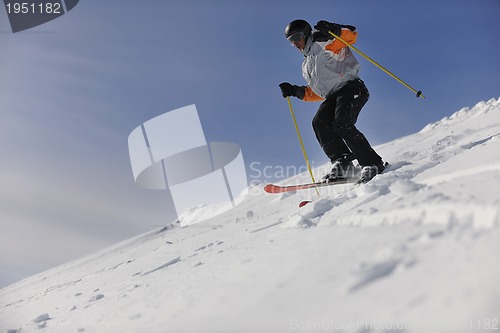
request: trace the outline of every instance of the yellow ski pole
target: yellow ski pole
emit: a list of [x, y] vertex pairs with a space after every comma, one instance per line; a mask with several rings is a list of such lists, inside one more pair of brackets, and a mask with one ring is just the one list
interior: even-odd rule
[[355, 47], [332, 32], [330, 31], [328, 32], [334, 37], [339, 40], [358, 53], [373, 64], [395, 79], [409, 89], [415, 93], [417, 98], [420, 97], [425, 98], [425, 97], [420, 90], [418, 91], [410, 86], [402, 80], [385, 68], [372, 59]]
[[[294, 113], [291, 102], [290, 97], [287, 97], [287, 101], [289, 106], [290, 111], [295, 127], [301, 147], [305, 160], [307, 167], [311, 177], [313, 183], [315, 183], [316, 182], [313, 175], [312, 171], [306, 151], [304, 145], [299, 129]], [[319, 197], [320, 195], [318, 189], [315, 187], [316, 192]]]

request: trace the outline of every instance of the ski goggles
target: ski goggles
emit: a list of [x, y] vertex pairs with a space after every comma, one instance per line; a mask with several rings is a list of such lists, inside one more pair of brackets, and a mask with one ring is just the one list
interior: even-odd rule
[[297, 42], [299, 41], [305, 36], [304, 33], [300, 32], [296, 32], [298, 33], [293, 34], [287, 38], [292, 44]]

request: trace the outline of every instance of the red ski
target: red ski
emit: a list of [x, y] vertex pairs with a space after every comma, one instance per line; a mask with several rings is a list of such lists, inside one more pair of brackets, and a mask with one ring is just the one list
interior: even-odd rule
[[329, 182], [322, 182], [310, 183], [295, 185], [289, 185], [283, 186], [272, 184], [268, 184], [264, 187], [264, 191], [268, 193], [275, 194], [310, 189], [335, 185], [344, 184], [355, 183], [359, 181], [359, 178], [348, 178], [344, 179], [341, 179]]
[[[337, 185], [344, 184], [357, 184], [355, 185], [366, 183], [372, 179], [375, 175], [370, 178], [362, 178], [356, 177], [341, 179], [336, 180], [328, 182], [324, 182], [308, 183], [296, 185], [287, 185], [283, 186], [272, 184], [268, 184], [264, 187], [264, 191], [268, 193], [275, 194], [315, 188]], [[303, 207], [312, 202], [311, 200], [304, 200], [299, 203], [299, 207]], [[387, 162], [383, 164], [385, 169], [390, 165]]]

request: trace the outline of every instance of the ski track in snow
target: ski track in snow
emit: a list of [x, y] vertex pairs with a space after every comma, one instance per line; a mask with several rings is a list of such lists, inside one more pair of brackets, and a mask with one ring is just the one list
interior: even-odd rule
[[[498, 326], [500, 310], [500, 270], [498, 266], [500, 206], [500, 100], [492, 100], [464, 109], [411, 135], [375, 148], [391, 164], [385, 172], [366, 184], [356, 186], [349, 184], [319, 189], [321, 197], [311, 190], [272, 195], [263, 194], [261, 186], [251, 186], [245, 200], [233, 210], [203, 222], [182, 227], [176, 222], [34, 276], [0, 290], [0, 332], [16, 333], [37, 332], [287, 332], [324, 328], [340, 332], [387, 332], [386, 323], [400, 323], [409, 332], [429, 332], [431, 328], [440, 332], [477, 331], [476, 320]], [[302, 183], [309, 178], [306, 173], [281, 182], [288, 184]], [[200, 218], [200, 210], [192, 209], [183, 216], [184, 221]], [[305, 199], [314, 201], [300, 209], [296, 204]], [[346, 324], [339, 329], [335, 324]]]

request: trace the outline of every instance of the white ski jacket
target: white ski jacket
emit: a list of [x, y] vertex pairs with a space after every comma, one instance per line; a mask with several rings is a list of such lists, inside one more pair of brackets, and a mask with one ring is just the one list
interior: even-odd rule
[[[305, 89], [304, 101], [317, 101], [325, 99], [331, 94], [339, 90], [349, 81], [359, 78], [358, 74], [360, 66], [349, 47], [337, 39], [323, 41], [315, 41], [315, 35], [308, 39], [302, 52], [304, 56], [302, 67], [302, 74], [308, 85]], [[343, 27], [341, 31], [340, 37], [350, 44], [354, 44], [357, 37], [357, 33], [352, 26], [348, 28]]]

